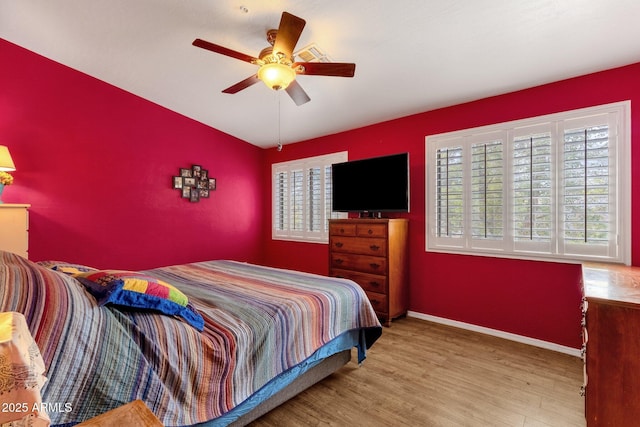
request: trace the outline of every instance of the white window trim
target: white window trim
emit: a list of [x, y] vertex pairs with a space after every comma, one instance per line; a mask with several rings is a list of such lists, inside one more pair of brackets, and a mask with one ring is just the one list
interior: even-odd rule
[[[631, 101], [624, 101], [514, 121], [428, 136], [425, 139], [425, 208], [426, 238], [425, 251], [435, 252], [523, 259], [578, 263], [584, 261], [616, 262], [631, 265], [631, 259]], [[512, 248], [501, 247], [497, 248], [488, 247], [480, 249], [470, 249], [468, 244], [461, 242], [460, 246], [449, 245], [435, 236], [435, 209], [429, 208], [435, 199], [435, 186], [432, 180], [435, 176], [435, 151], [446, 141], [458, 140], [475, 141], [476, 136], [494, 133], [503, 133], [505, 142], [508, 146], [521, 128], [542, 126], [546, 123], [568, 121], [591, 115], [604, 114], [617, 111], [619, 117], [615, 150], [615, 167], [613, 179], [617, 182], [616, 206], [617, 214], [617, 232], [618, 256], [614, 259], [598, 256], [537, 253], [522, 253]], [[505, 171], [508, 175], [511, 166], [510, 161]], [[556, 197], [560, 197], [561, 192], [557, 188]], [[512, 232], [508, 228], [506, 238]], [[468, 241], [467, 236], [459, 240]], [[505, 184], [505, 193], [509, 192]], [[557, 157], [555, 163], [559, 163]]]
[[[330, 154], [311, 157], [272, 164], [272, 240], [281, 240], [328, 244], [328, 225], [322, 231], [294, 230], [292, 224], [293, 216], [289, 214], [289, 222], [286, 229], [278, 229], [276, 224], [277, 210], [277, 195], [275, 191], [275, 182], [277, 175], [282, 172], [286, 172], [289, 174], [294, 171], [304, 170], [306, 176], [309, 169], [318, 167], [322, 169], [335, 163], [344, 162], [348, 160], [348, 151], [343, 151]], [[345, 218], [349, 215], [345, 213], [332, 212], [331, 218]], [[328, 224], [328, 219], [325, 214], [328, 209], [322, 209], [323, 217], [321, 221]], [[326, 203], [327, 201], [325, 190], [323, 185], [321, 199]], [[305, 207], [302, 222], [306, 224], [308, 212]], [[305, 200], [304, 205], [307, 206], [307, 194], [305, 189]]]

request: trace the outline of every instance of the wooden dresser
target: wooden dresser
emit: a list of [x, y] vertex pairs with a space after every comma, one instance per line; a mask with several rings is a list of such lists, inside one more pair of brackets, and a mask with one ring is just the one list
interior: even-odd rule
[[342, 219], [340, 220], [331, 220], [329, 224], [329, 274], [334, 277], [340, 277], [350, 279], [358, 283], [366, 292], [378, 316], [385, 325], [389, 326], [392, 319], [406, 314], [408, 307], [408, 219]]
[[12, 252], [24, 257], [28, 259], [28, 208], [31, 206], [27, 204], [8, 204], [4, 203], [0, 205], [0, 250]]
[[584, 264], [583, 269], [583, 281], [586, 301], [584, 305], [586, 334], [584, 334], [585, 346], [585, 405], [587, 426], [633, 426], [640, 425], [640, 268], [612, 265]]

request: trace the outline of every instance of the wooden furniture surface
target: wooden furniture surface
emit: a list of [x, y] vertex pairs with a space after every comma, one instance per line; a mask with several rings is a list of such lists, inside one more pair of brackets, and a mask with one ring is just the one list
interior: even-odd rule
[[157, 427], [163, 427], [162, 423], [158, 419], [141, 400], [136, 400], [127, 404], [114, 409], [77, 425], [79, 427], [120, 427], [124, 426]]
[[2, 203], [0, 206], [0, 250], [12, 252], [28, 259], [28, 208], [31, 206], [27, 204], [8, 204]]
[[406, 314], [408, 307], [408, 219], [342, 219], [329, 221], [329, 272], [331, 276], [350, 279], [356, 282], [364, 289], [378, 316], [388, 327], [392, 319]]
[[623, 266], [599, 264], [584, 264], [583, 269], [583, 281], [586, 301], [584, 309], [586, 313], [585, 351], [585, 411], [588, 426], [625, 426], [640, 425], [640, 268]]

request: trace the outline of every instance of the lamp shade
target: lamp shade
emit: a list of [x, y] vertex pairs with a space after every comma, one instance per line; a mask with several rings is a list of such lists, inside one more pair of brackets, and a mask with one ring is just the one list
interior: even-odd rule
[[274, 62], [276, 63], [268, 63], [260, 67], [257, 74], [260, 80], [261, 80], [270, 88], [276, 90], [286, 89], [291, 82], [295, 79], [296, 73], [291, 67], [280, 63]]
[[0, 171], [16, 171], [15, 165], [13, 161], [9, 152], [8, 147], [4, 146], [0, 146]]

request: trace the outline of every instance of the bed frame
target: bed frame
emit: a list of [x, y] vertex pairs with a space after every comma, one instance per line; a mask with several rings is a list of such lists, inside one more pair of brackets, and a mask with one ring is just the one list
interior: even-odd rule
[[245, 414], [229, 425], [235, 427], [240, 427], [245, 426], [313, 385], [317, 383], [338, 370], [348, 363], [351, 358], [351, 348], [328, 357], [298, 377], [290, 384], [249, 412]]

